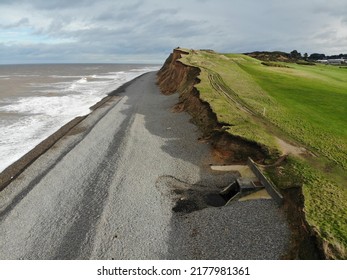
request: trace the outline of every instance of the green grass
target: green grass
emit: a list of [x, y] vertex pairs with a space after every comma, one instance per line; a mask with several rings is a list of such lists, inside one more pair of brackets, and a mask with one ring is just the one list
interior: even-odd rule
[[[205, 52], [197, 52], [193, 55], [189, 55], [182, 59], [185, 63], [199, 67], [204, 70], [201, 74], [202, 82], [197, 86], [203, 99], [211, 104], [212, 108], [217, 114], [221, 121], [234, 125], [233, 129], [236, 133], [251, 141], [257, 141], [267, 147], [273, 147], [273, 140], [259, 131], [265, 130], [260, 126], [258, 131], [254, 131], [255, 135], [245, 132], [249, 126], [253, 128], [255, 123], [258, 127], [261, 123], [255, 118], [241, 112], [240, 108], [231, 108], [225, 102], [229, 101], [217, 91], [212, 88], [208, 78], [211, 73], [216, 73], [220, 76], [222, 81], [229, 89], [228, 94], [242, 106], [249, 109], [255, 113], [256, 117], [262, 117], [263, 112], [266, 112], [265, 119], [299, 142], [347, 169], [347, 127], [346, 123], [347, 113], [347, 76], [344, 70], [338, 67], [322, 65], [312, 66], [281, 63], [287, 67], [271, 67], [262, 65], [260, 61], [246, 56], [230, 54], [224, 55]], [[243, 129], [238, 133], [241, 123]], [[242, 123], [234, 120], [243, 119]]]
[[[232, 82], [234, 78], [240, 81], [239, 77], [232, 77], [231, 73], [238, 75], [238, 71], [233, 71], [233, 67], [239, 68], [235, 63], [231, 64], [226, 62], [230, 62], [226, 57], [207, 52], [197, 52], [192, 55], [185, 56], [181, 61], [188, 65], [197, 66], [202, 70], [199, 77], [201, 81], [196, 86], [200, 93], [200, 98], [210, 104], [211, 108], [217, 116], [219, 122], [231, 125], [227, 130], [230, 134], [237, 136], [251, 142], [257, 143], [271, 155], [277, 155], [278, 151], [275, 142], [274, 137], [265, 131], [265, 127], [254, 121], [254, 116], [244, 112], [244, 108], [247, 109], [247, 104], [229, 84], [236, 84]], [[216, 90], [211, 83], [211, 76], [214, 77], [213, 80], [217, 80], [217, 84], [225, 90]], [[251, 85], [252, 79], [243, 84], [256, 89], [256, 84]], [[263, 98], [268, 101], [268, 95], [263, 93]], [[233, 99], [228, 98], [223, 92], [227, 91], [228, 95]], [[219, 76], [217, 78], [213, 76]]]
[[341, 69], [331, 66], [320, 65], [312, 66], [291, 65], [292, 69], [267, 69], [257, 63], [239, 65], [244, 71], [251, 75], [256, 82], [272, 97], [278, 102], [279, 106], [273, 108], [269, 108], [269, 119], [278, 126], [301, 142], [306, 144], [316, 151], [341, 165], [342, 167], [347, 168], [347, 158], [346, 154], [347, 150], [347, 127], [346, 123], [347, 111], [347, 76]]
[[321, 237], [324, 243], [329, 244], [330, 248], [333, 252], [328, 252], [330, 257], [340, 259], [347, 259], [347, 210], [346, 205], [347, 189], [329, 178], [304, 160], [292, 157], [288, 157], [282, 166], [274, 168], [267, 168], [267, 174], [271, 179], [279, 188], [284, 189], [294, 187], [302, 187], [303, 194], [305, 199], [304, 209], [307, 222], [316, 230]]
[[291, 63], [279, 63], [264, 65], [260, 61], [244, 55], [234, 54], [223, 54], [201, 51], [194, 51], [185, 56], [180, 60], [185, 64], [201, 68], [200, 78], [201, 82], [196, 85], [202, 99], [208, 102], [220, 122], [229, 124], [227, 132], [252, 142], [256, 142], [268, 152], [271, 158], [279, 154], [274, 136], [300, 144], [315, 153], [318, 157], [309, 157], [304, 160], [296, 158], [286, 165], [287, 171], [281, 175], [279, 182], [286, 182], [284, 188], [301, 184], [305, 200], [305, 209], [307, 221], [330, 246], [334, 249], [331, 258], [347, 258], [347, 190], [346, 186], [347, 154], [347, 72], [342, 68], [325, 65], [302, 65]]

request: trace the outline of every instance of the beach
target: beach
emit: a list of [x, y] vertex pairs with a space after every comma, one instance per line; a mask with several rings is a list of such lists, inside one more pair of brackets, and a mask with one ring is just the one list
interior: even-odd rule
[[39, 150], [35, 152], [15, 172], [3, 179], [4, 188], [0, 193], [0, 259], [280, 259], [289, 247], [290, 233], [283, 213], [273, 200], [261, 200], [238, 202], [230, 206], [220, 207], [205, 207], [196, 211], [173, 211], [177, 201], [186, 199], [178, 194], [177, 189], [198, 189], [202, 192], [221, 189], [233, 181], [236, 175], [230, 172], [215, 172], [208, 167], [213, 163], [209, 144], [198, 140], [201, 136], [197, 127], [190, 122], [190, 117], [186, 112], [175, 113], [171, 110], [178, 102], [178, 95], [165, 96], [161, 94], [156, 84], [156, 72], [150, 72], [139, 77], [116, 90], [94, 107], [91, 113], [70, 123]]
[[0, 172], [31, 150], [43, 140], [55, 132], [61, 127], [78, 116], [83, 116], [90, 113], [89, 107], [96, 103], [114, 89], [140, 75], [149, 71], [157, 70], [158, 66], [153, 65], [119, 64], [30, 64], [28, 65], [0, 65]]

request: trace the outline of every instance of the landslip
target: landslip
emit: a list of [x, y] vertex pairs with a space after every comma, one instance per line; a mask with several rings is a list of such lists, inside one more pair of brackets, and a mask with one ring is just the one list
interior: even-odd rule
[[[262, 63], [252, 58], [240, 55], [229, 55], [217, 54], [210, 50], [203, 50], [197, 51], [177, 48], [170, 55], [159, 72], [157, 81], [162, 93], [167, 94], [179, 93], [179, 103], [175, 106], [174, 111], [186, 111], [192, 116], [192, 120], [200, 129], [203, 133], [203, 138], [211, 143], [216, 160], [223, 164], [245, 163], [248, 157], [252, 158], [261, 166], [270, 179], [278, 183], [281, 192], [285, 198], [284, 208], [287, 214], [287, 218], [292, 230], [291, 250], [288, 254], [287, 258], [302, 259], [322, 258], [331, 259], [346, 259], [346, 236], [344, 232], [345, 211], [343, 207], [329, 211], [329, 204], [338, 203], [333, 197], [346, 197], [346, 191], [334, 181], [322, 177], [320, 172], [315, 169], [318, 163], [326, 155], [320, 156], [319, 143], [307, 141], [295, 137], [291, 127], [279, 121], [274, 111], [282, 108], [276, 99], [268, 94], [246, 73], [243, 62], [248, 60], [255, 65]], [[336, 149], [326, 156], [330, 165], [337, 160], [333, 168], [340, 171], [344, 164], [344, 159], [339, 156], [340, 150]], [[228, 79], [229, 74], [234, 75], [233, 87]], [[284, 71], [292, 67], [288, 63], [279, 70]], [[317, 192], [316, 188], [321, 186], [321, 190]], [[317, 207], [317, 203], [325, 207]], [[305, 125], [305, 119], [300, 120]]]

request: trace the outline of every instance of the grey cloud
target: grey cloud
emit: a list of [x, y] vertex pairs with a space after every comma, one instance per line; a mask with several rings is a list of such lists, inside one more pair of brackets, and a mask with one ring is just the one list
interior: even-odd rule
[[58, 9], [64, 9], [73, 7], [77, 7], [83, 5], [87, 5], [91, 4], [96, 1], [92, 0], [40, 0], [29, 0], [31, 1], [25, 0], [1, 0], [2, 4], [9, 4], [14, 6], [18, 6], [28, 4], [33, 7], [39, 9], [47, 10]]
[[[344, 13], [347, 9], [347, 2], [343, 0], [332, 0], [328, 3], [324, 0], [295, 0], [289, 1], [267, 0], [262, 1], [254, 0], [180, 0], [170, 1], [148, 0], [143, 1], [133, 0], [119, 1], [109, 0], [33, 0], [29, 1], [19, 0], [1, 0], [0, 8], [4, 3], [15, 10], [19, 18], [15, 20], [8, 18], [8, 22], [0, 21], [0, 29], [5, 30], [22, 26], [30, 26], [24, 35], [27, 43], [29, 36], [42, 38], [23, 45], [19, 38], [16, 42], [3, 40], [2, 51], [9, 60], [11, 56], [23, 59], [32, 59], [52, 61], [69, 60], [74, 61], [81, 60], [86, 61], [96, 59], [105, 61], [109, 57], [138, 55], [161, 56], [177, 46], [192, 48], [212, 48], [218, 51], [233, 52], [240, 52], [256, 50], [279, 50], [290, 51], [295, 48], [303, 52], [332, 52], [339, 46], [341, 52], [347, 52], [344, 40], [336, 36], [341, 33], [341, 29], [337, 30], [336, 20], [340, 20], [341, 24], [347, 24], [347, 17]], [[26, 9], [21, 12], [22, 3], [26, 3]], [[46, 44], [37, 44], [38, 41]]]
[[98, 15], [99, 16], [94, 17], [95, 20], [100, 21], [104, 21], [115, 20], [116, 18], [116, 16], [114, 12], [110, 11], [105, 11]]
[[321, 14], [327, 14], [333, 16], [345, 16], [347, 12], [347, 2], [345, 1], [335, 0], [331, 0], [327, 3], [326, 1], [321, 1], [315, 5], [312, 5], [311, 8], [313, 12]]
[[29, 19], [25, 17], [21, 19], [16, 22], [8, 24], [0, 24], [0, 28], [16, 28], [21, 26], [28, 25], [29, 23]]
[[[124, 5], [121, 4], [119, 8], [119, 11], [122, 12], [134, 11], [139, 9], [144, 3], [146, 2], [137, 0], [138, 1], [134, 1], [136, 2], [130, 3], [133, 1], [126, 1], [128, 2]], [[118, 10], [116, 6], [115, 5], [116, 10]], [[117, 5], [119, 5], [118, 3]]]

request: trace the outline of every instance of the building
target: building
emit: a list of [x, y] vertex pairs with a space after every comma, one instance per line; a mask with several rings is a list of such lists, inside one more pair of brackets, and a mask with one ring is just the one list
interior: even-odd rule
[[343, 58], [339, 59], [328, 59], [328, 64], [341, 64], [346, 63], [346, 60]]
[[317, 60], [316, 62], [324, 64], [338, 65], [342, 64], [347, 63], [347, 60], [343, 58], [339, 59], [331, 59]]

